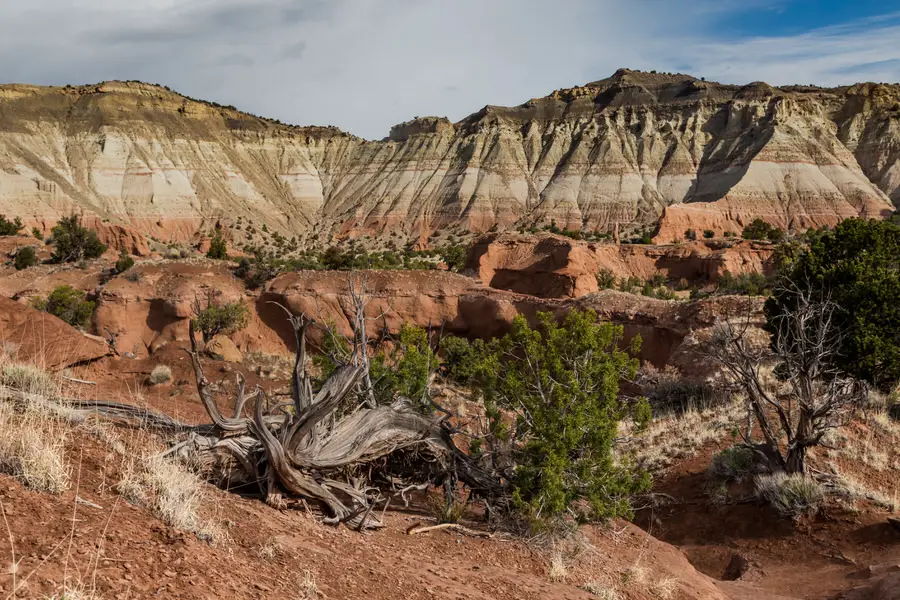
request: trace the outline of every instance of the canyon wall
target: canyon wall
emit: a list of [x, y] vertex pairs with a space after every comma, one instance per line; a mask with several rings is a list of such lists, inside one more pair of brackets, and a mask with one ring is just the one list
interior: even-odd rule
[[162, 87], [134, 82], [111, 82], [79, 87], [0, 86], [0, 208], [45, 231], [58, 217], [77, 209], [108, 227], [110, 238], [139, 249], [144, 242], [122, 232], [128, 230], [164, 241], [187, 241], [219, 221], [235, 223], [237, 219], [303, 239], [395, 232], [406, 239], [420, 240], [437, 230], [472, 231], [513, 228], [555, 221], [560, 228], [628, 233], [643, 228], [658, 229], [657, 239], [666, 242], [682, 237], [686, 228], [737, 232], [756, 216], [782, 228], [803, 229], [858, 215], [874, 217], [887, 215], [900, 198], [900, 85], [865, 84], [833, 89], [722, 85], [688, 77], [621, 70], [608, 79], [565, 90], [510, 108], [488, 106], [457, 123], [431, 117], [400, 124], [383, 141], [366, 141], [333, 128], [288, 126], [217, 105], [189, 99]]

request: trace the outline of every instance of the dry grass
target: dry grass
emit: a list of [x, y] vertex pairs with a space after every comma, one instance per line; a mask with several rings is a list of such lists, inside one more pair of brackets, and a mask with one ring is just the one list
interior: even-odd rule
[[64, 589], [46, 597], [47, 600], [101, 600], [101, 596], [92, 591], [76, 586], [74, 587], [66, 585]]
[[11, 403], [0, 401], [0, 432], [4, 432], [0, 439], [0, 471], [13, 476], [29, 488], [39, 491], [57, 494], [68, 488], [70, 476], [68, 466], [65, 459], [65, 445], [67, 437], [67, 429], [62, 421], [55, 415], [29, 407], [14, 408]]
[[205, 483], [196, 475], [180, 463], [157, 454], [142, 457], [137, 463], [133, 461], [126, 464], [116, 488], [130, 502], [148, 507], [163, 522], [178, 529], [191, 532], [214, 545], [221, 543], [227, 539], [227, 534], [223, 528], [201, 517], [201, 508], [207, 498]]
[[34, 366], [15, 362], [6, 362], [0, 369], [0, 384], [13, 388], [22, 392], [46, 399], [58, 398], [60, 394], [60, 381], [48, 373]]
[[255, 548], [255, 554], [260, 558], [270, 560], [274, 558], [284, 550], [279, 543], [272, 538], [270, 538]]
[[637, 466], [652, 472], [657, 472], [667, 467], [678, 459], [693, 455], [706, 444], [719, 441], [737, 425], [745, 414], [744, 404], [740, 401], [736, 400], [731, 402], [700, 411], [692, 410], [680, 415], [669, 416], [652, 421], [644, 432], [635, 432], [629, 429], [629, 424], [624, 425], [625, 431], [620, 432], [624, 436], [631, 435], [633, 440], [634, 456]]
[[650, 585], [648, 590], [651, 595], [659, 600], [669, 600], [674, 597], [678, 589], [679, 584], [677, 579], [670, 577], [665, 577], [655, 581]]
[[596, 580], [592, 580], [585, 583], [581, 586], [581, 589], [603, 600], [619, 600], [619, 595], [615, 588], [611, 587], [604, 583]]
[[896, 485], [894, 489], [888, 493], [873, 488], [859, 481], [850, 475], [837, 472], [839, 491], [847, 496], [855, 500], [866, 500], [879, 507], [891, 512], [896, 512], [900, 507], [900, 484]]
[[554, 582], [563, 582], [568, 578], [569, 574], [568, 566], [565, 558], [562, 552], [558, 550], [554, 550], [551, 554], [548, 566], [548, 578]]
[[157, 385], [172, 381], [172, 373], [171, 368], [165, 365], [157, 365], [152, 370], [148, 378], [148, 382], [152, 385]]
[[824, 493], [820, 484], [811, 478], [800, 474], [775, 473], [770, 475], [762, 475], [756, 478], [756, 487], [758, 495], [769, 502], [782, 516], [797, 518], [803, 515], [816, 512], [824, 499]]
[[298, 600], [316, 600], [321, 596], [314, 576], [312, 572], [306, 569], [303, 574], [299, 579], [298, 584]]

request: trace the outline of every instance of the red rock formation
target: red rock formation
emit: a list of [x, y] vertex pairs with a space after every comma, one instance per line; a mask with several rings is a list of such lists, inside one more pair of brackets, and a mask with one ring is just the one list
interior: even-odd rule
[[535, 235], [498, 234], [486, 236], [473, 245], [468, 261], [469, 268], [474, 269], [482, 282], [491, 287], [547, 298], [579, 297], [597, 291], [597, 274], [604, 269], [617, 278], [635, 277], [645, 281], [654, 275], [661, 274], [671, 280], [687, 279], [691, 281], [714, 282], [727, 271], [736, 274], [754, 272], [767, 273], [771, 268], [770, 261], [773, 248], [771, 244], [718, 240], [700, 241], [667, 246], [599, 244], [576, 241], [566, 237], [546, 233]]
[[68, 366], [93, 360], [106, 356], [110, 353], [108, 346], [102, 338], [81, 333], [56, 317], [0, 296], [0, 351], [18, 361], [34, 364], [44, 369], [60, 369]]

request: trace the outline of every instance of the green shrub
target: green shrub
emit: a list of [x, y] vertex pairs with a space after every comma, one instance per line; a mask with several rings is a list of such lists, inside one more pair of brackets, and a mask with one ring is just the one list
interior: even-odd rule
[[18, 234], [24, 226], [20, 218], [16, 217], [13, 221], [6, 219], [5, 215], [0, 214], [0, 236], [13, 236]]
[[437, 369], [438, 363], [437, 358], [430, 346], [426, 329], [404, 325], [399, 332], [397, 343], [389, 354], [377, 353], [370, 362], [370, 369], [377, 404], [389, 404], [393, 401], [395, 394], [409, 399], [423, 412], [431, 412], [432, 406], [426, 394], [430, 374]]
[[88, 329], [90, 325], [95, 306], [93, 301], [86, 300], [86, 295], [84, 291], [75, 289], [68, 285], [63, 285], [54, 289], [46, 299], [36, 299], [31, 303], [34, 307], [54, 315], [72, 326], [81, 329]]
[[833, 367], [889, 391], [900, 379], [900, 307], [896, 300], [900, 295], [900, 227], [884, 220], [847, 219], [831, 230], [823, 230], [814, 236], [807, 247], [796, 249], [782, 263], [773, 294], [766, 302], [765, 309], [769, 332], [776, 336], [782, 335], [777, 326], [783, 316], [791, 313], [798, 302], [800, 292], [809, 295], [814, 302], [828, 300], [841, 308], [832, 315], [839, 334], [839, 351], [833, 353]]
[[55, 262], [76, 262], [86, 259], [91, 259], [99, 257], [106, 251], [107, 247], [100, 242], [95, 231], [89, 230], [82, 226], [79, 215], [72, 215], [61, 219], [52, 230], [52, 238], [55, 249], [51, 259]]
[[39, 240], [43, 240], [43, 235], [41, 229], [37, 227], [33, 227], [31, 231], [31, 232], [33, 236], [34, 237]]
[[684, 234], [684, 236], [687, 240], [694, 241], [697, 239], [697, 235], [695, 230], [693, 229], [687, 229]]
[[713, 230], [707, 229], [703, 231], [703, 237], [706, 239], [711, 239], [715, 237], [715, 233]]
[[22, 270], [38, 264], [39, 261], [36, 254], [35, 247], [27, 246], [19, 249], [16, 253], [14, 260], [14, 266], [16, 270]]
[[756, 488], [758, 496], [766, 500], [783, 516], [797, 519], [803, 515], [817, 512], [824, 498], [824, 494], [820, 484], [810, 477], [802, 474], [789, 474], [779, 473], [759, 476], [756, 481]]
[[134, 259], [127, 253], [125, 249], [121, 249], [119, 257], [115, 264], [115, 268], [117, 273], [123, 273], [128, 270], [134, 266]]
[[456, 272], [462, 270], [465, 266], [467, 258], [467, 249], [463, 246], [457, 245], [441, 247], [437, 250], [442, 260], [447, 266], [449, 270]]
[[219, 227], [217, 226], [214, 234], [210, 241], [210, 247], [206, 254], [207, 258], [218, 260], [223, 260], [227, 259], [227, 245]]
[[734, 277], [730, 272], [726, 271], [717, 283], [717, 294], [761, 296], [770, 294], [774, 282], [758, 272], [744, 273]]
[[632, 408], [632, 416], [635, 426], [637, 432], [643, 431], [649, 426], [652, 421], [652, 408], [648, 399], [642, 396], [637, 400]]
[[[618, 398], [618, 381], [634, 377], [638, 362], [617, 346], [623, 334], [623, 327], [598, 322], [595, 312], [575, 310], [569, 313], [561, 325], [548, 313], [538, 313], [538, 326], [532, 329], [523, 316], [516, 317], [510, 333], [485, 345], [471, 363], [475, 369], [470, 384], [483, 395], [490, 433], [485, 442], [489, 454], [496, 455], [507, 449], [515, 466], [511, 483], [513, 506], [534, 518], [549, 519], [561, 514], [578, 501], [591, 508], [581, 515], [592, 518], [606, 518], [630, 514], [630, 494], [650, 486], [647, 476], [616, 464], [612, 451], [619, 421], [625, 408]], [[630, 350], [637, 351], [641, 340], [636, 337]], [[512, 424], [504, 414], [516, 415]]]
[[765, 240], [780, 241], [784, 236], [783, 230], [774, 227], [768, 223], [761, 219], [757, 218], [744, 228], [742, 234], [743, 239], [752, 240]]
[[229, 303], [219, 305], [208, 299], [206, 308], [195, 306], [194, 313], [195, 313], [194, 324], [202, 333], [205, 342], [220, 334], [229, 334], [242, 329], [246, 327], [249, 321], [249, 310], [243, 302]]
[[740, 481], [752, 474], [756, 461], [753, 450], [745, 446], [740, 445], [727, 448], [713, 456], [711, 463], [707, 471], [708, 476], [712, 479], [718, 481]]
[[612, 271], [608, 269], [601, 269], [597, 274], [597, 281], [599, 289], [611, 289], [615, 287], [616, 283], [616, 278]]

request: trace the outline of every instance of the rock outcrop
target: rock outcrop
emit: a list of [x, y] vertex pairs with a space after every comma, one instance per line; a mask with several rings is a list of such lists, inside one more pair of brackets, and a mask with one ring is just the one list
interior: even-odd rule
[[0, 296], [0, 352], [15, 360], [36, 365], [41, 368], [54, 370], [98, 359], [111, 354], [107, 344], [102, 338], [81, 333], [53, 315], [25, 306], [10, 299]]
[[644, 281], [659, 274], [674, 282], [683, 278], [695, 283], [714, 282], [727, 271], [734, 275], [753, 272], [768, 273], [772, 267], [771, 260], [774, 249], [771, 244], [743, 241], [714, 240], [690, 242], [667, 246], [600, 244], [573, 240], [562, 236], [546, 233], [537, 235], [495, 234], [484, 236], [471, 247], [467, 265], [483, 283], [492, 287], [545, 298], [575, 298], [598, 291], [597, 273], [607, 271], [618, 279], [634, 277]]
[[358, 235], [389, 230], [415, 241], [438, 229], [453, 227], [474, 231], [555, 220], [560, 228], [622, 232], [659, 225], [658, 239], [667, 242], [689, 229], [737, 232], [756, 216], [782, 228], [804, 229], [856, 215], [883, 216], [900, 197], [900, 85], [863, 84], [835, 89], [722, 85], [688, 77], [621, 70], [607, 79], [556, 92], [511, 108], [489, 106], [455, 124], [432, 116], [398, 125], [384, 141], [365, 141], [332, 128], [287, 126], [226, 107], [188, 99], [165, 88], [134, 82], [109, 82], [91, 86], [54, 88], [20, 85], [0, 86], [0, 200], [6, 213], [46, 230], [61, 214], [82, 210], [110, 228], [103, 234], [107, 242], [143, 254], [147, 238], [186, 241], [220, 221], [233, 224], [239, 216], [287, 235], [320, 234]]

